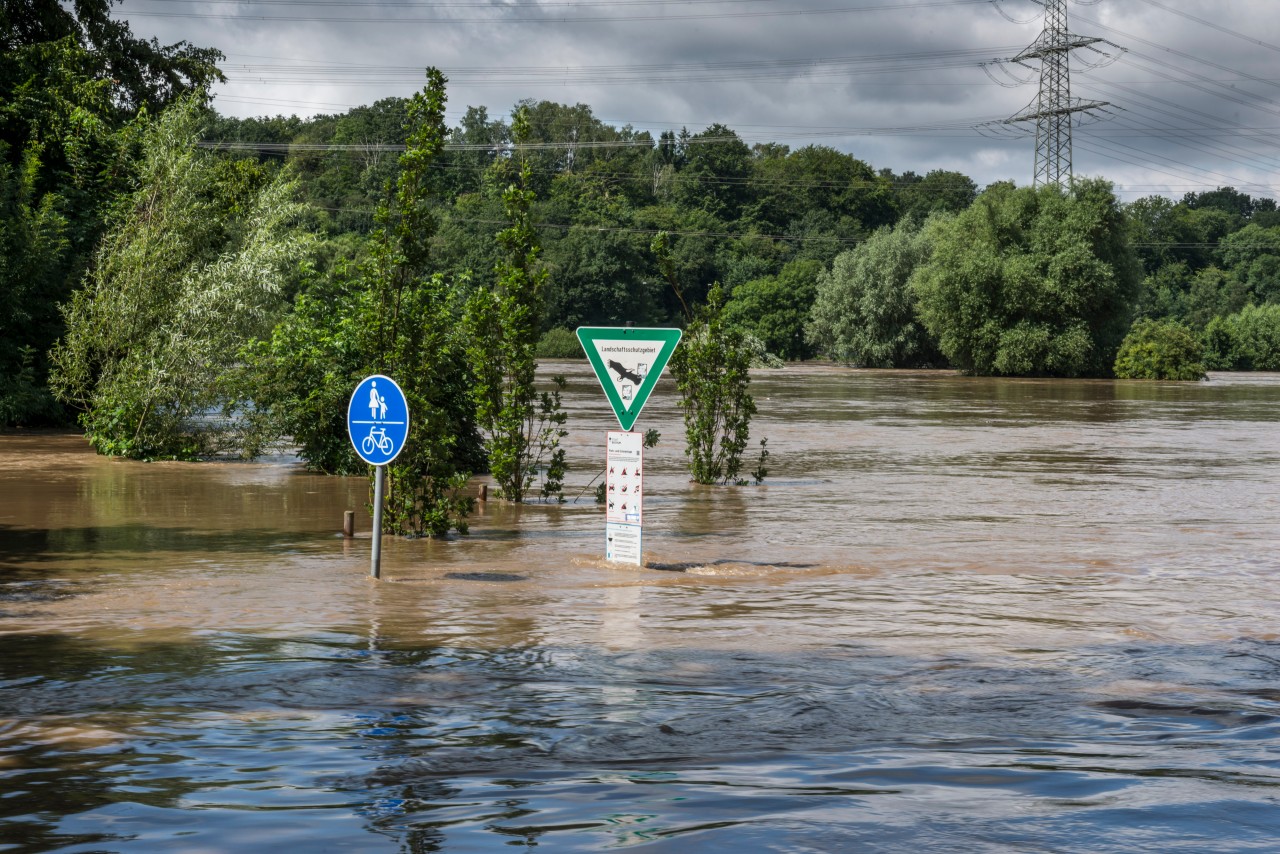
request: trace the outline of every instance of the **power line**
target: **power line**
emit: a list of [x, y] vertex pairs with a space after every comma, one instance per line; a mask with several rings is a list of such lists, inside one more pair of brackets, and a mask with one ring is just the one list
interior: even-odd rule
[[[533, 23], [550, 24], [678, 21], [819, 16], [892, 11], [901, 11], [984, 4], [991, 0], [922, 0], [914, 3], [810, 9], [785, 9], [711, 13], [577, 16], [554, 14], [535, 17], [492, 17], [474, 18], [452, 17], [395, 17], [283, 15], [260, 15], [132, 10], [127, 12], [127, 17], [155, 17], [235, 20], [249, 22], [289, 22], [367, 24], [486, 24]], [[511, 7], [490, 7], [501, 9]]]

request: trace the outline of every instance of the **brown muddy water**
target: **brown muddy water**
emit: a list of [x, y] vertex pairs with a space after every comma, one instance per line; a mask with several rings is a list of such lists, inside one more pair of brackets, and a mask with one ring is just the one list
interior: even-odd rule
[[[368, 578], [368, 479], [313, 477], [288, 458], [253, 464], [147, 464], [95, 458], [77, 436], [36, 433], [0, 436], [0, 851], [145, 852], [584, 850], [636, 847], [657, 851], [1280, 851], [1280, 375], [1217, 375], [1204, 384], [1027, 381], [805, 367], [757, 374], [754, 386], [773, 457], [767, 486], [707, 490], [686, 483], [674, 390], [664, 381], [638, 426], [660, 428], [664, 441], [647, 455], [646, 569], [603, 563], [603, 514], [588, 497], [562, 506], [484, 507], [467, 537], [445, 542], [387, 540], [382, 582]], [[572, 496], [600, 469], [611, 416], [596, 381], [576, 363], [570, 369]], [[345, 542], [338, 534], [344, 509], [357, 507], [363, 537]]]

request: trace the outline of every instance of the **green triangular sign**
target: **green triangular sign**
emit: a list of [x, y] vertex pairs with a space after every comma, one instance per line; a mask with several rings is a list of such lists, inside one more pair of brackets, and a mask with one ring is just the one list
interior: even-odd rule
[[682, 334], [680, 329], [617, 327], [578, 327], [577, 335], [623, 430], [630, 431], [673, 354]]

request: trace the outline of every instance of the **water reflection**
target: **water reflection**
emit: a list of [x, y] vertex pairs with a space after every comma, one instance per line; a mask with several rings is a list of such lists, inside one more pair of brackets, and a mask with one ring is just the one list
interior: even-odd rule
[[[20, 851], [379, 850], [420, 852], [540, 845], [559, 851], [644, 846], [659, 850], [1144, 850], [1268, 850], [1279, 830], [1280, 594], [1274, 583], [1280, 539], [1280, 376], [1218, 376], [1200, 385], [1019, 381], [814, 367], [761, 374], [756, 382], [774, 475], [766, 486], [708, 490], [686, 483], [672, 391], [664, 382], [644, 415], [665, 437], [649, 455], [645, 569], [610, 567], [602, 561], [602, 519], [593, 504], [485, 506], [468, 539], [386, 542], [383, 583], [369, 580], [365, 480], [311, 477], [289, 464], [139, 464], [93, 458], [76, 436], [0, 436], [0, 844]], [[593, 377], [570, 365], [571, 459], [584, 486], [599, 465], [608, 418]], [[338, 537], [343, 509], [358, 510], [360, 539]]]

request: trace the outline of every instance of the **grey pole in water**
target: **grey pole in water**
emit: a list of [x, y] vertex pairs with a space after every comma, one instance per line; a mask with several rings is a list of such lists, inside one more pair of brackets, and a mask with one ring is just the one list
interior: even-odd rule
[[385, 465], [375, 466], [375, 489], [372, 529], [371, 576], [376, 579], [380, 578], [380, 554]]

